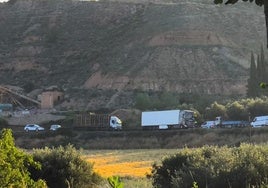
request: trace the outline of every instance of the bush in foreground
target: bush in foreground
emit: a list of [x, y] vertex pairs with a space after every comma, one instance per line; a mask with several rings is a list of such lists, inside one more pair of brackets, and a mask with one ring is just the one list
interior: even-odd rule
[[178, 153], [163, 160], [161, 165], [153, 165], [152, 173], [153, 185], [158, 188], [178, 188], [193, 187], [194, 184], [201, 188], [216, 188], [237, 187], [241, 188], [252, 187], [264, 187], [268, 185], [268, 145], [263, 145], [241, 144], [241, 146], [230, 148], [226, 147], [206, 146], [201, 148], [193, 149], [184, 148]]
[[30, 174], [28, 170], [29, 167], [36, 169], [40, 168], [40, 164], [39, 164], [34, 161], [32, 156], [24, 152], [15, 146], [15, 144], [14, 139], [12, 135], [12, 131], [9, 129], [4, 129], [1, 131], [0, 146], [0, 187], [18, 187], [39, 188], [43, 188], [47, 187], [45, 182], [41, 180], [34, 181], [34, 180], [30, 178]]
[[96, 187], [100, 183], [101, 179], [99, 175], [93, 172], [93, 165], [89, 163], [82, 159], [80, 154], [72, 145], [68, 145], [65, 147], [51, 148], [40, 149], [34, 150], [33, 155], [35, 160], [41, 163], [43, 169], [37, 170], [31, 169], [32, 175], [35, 179], [41, 178], [44, 179], [49, 187], [59, 187], [63, 188], [67, 187], [78, 188], [91, 188]]

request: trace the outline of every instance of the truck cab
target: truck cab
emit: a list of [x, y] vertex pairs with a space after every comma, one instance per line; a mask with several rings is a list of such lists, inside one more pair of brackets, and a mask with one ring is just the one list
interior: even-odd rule
[[183, 121], [184, 127], [188, 128], [192, 128], [195, 127], [195, 121], [194, 112], [190, 110], [184, 110], [182, 111], [183, 117]]
[[116, 116], [111, 116], [110, 119], [110, 127], [117, 130], [121, 130], [122, 128], [122, 121]]
[[268, 116], [257, 116], [257, 118], [256, 116], [250, 124], [252, 127], [257, 127], [268, 126]]

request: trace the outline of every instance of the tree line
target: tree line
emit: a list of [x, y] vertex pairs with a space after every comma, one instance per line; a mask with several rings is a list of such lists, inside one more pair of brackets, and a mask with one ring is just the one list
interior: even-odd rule
[[162, 160], [161, 165], [154, 163], [151, 176], [153, 185], [156, 188], [183, 188], [187, 187], [198, 188], [225, 188], [229, 187], [250, 188], [248, 187], [264, 188], [268, 188], [268, 162], [267, 164], [268, 144], [259, 145], [249, 144], [242, 143], [239, 147], [229, 147], [225, 146], [221, 147], [217, 146], [204, 146], [200, 148], [186, 148], [179, 150], [177, 154], [169, 156]]

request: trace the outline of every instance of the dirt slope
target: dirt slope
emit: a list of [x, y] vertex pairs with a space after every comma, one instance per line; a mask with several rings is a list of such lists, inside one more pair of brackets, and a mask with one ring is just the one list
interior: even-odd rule
[[103, 1], [98, 2], [84, 1], [49, 0], [13, 0], [8, 3], [0, 4], [0, 76], [1, 84], [17, 85], [22, 87], [26, 85], [33, 85], [34, 89], [42, 88], [52, 85], [56, 85], [63, 88], [66, 94], [66, 101], [62, 104], [62, 108], [74, 109], [79, 108], [84, 109], [110, 107], [117, 103], [122, 107], [127, 107], [133, 104], [133, 97], [137, 91], [163, 91], [181, 93], [221, 94], [226, 95], [245, 95], [251, 51], [259, 54], [260, 47], [265, 38], [265, 22], [262, 8], [249, 3], [239, 3], [234, 6], [216, 6], [211, 2], [204, 0], [182, 0], [178, 2], [168, 1], [144, 1], [136, 3], [135, 1]]

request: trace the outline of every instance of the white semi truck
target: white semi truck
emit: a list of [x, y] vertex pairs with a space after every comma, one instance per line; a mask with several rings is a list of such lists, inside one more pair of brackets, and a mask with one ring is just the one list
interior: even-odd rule
[[148, 111], [142, 112], [141, 121], [141, 125], [143, 129], [163, 129], [182, 128], [191, 128], [195, 126], [194, 112], [190, 110], [166, 110], [162, 111]]

